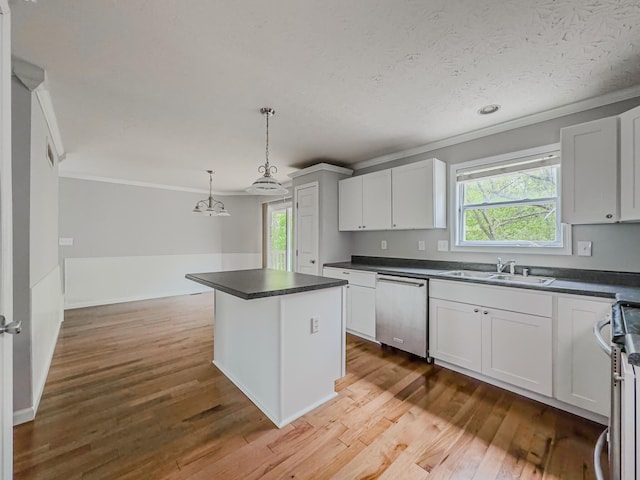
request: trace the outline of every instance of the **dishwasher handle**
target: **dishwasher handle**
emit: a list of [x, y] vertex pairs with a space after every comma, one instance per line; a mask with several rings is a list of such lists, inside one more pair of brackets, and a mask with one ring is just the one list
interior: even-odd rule
[[386, 277], [378, 276], [377, 279], [378, 282], [387, 283], [397, 284], [406, 286], [410, 286], [420, 288], [426, 285], [426, 282], [413, 281], [409, 280], [401, 279], [394, 277]]

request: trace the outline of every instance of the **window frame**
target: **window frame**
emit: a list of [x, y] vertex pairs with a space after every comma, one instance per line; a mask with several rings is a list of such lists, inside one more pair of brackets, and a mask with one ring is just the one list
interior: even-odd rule
[[461, 238], [464, 232], [463, 218], [463, 212], [470, 209], [471, 205], [463, 206], [463, 182], [458, 182], [457, 178], [460, 171], [485, 166], [513, 161], [524, 157], [543, 156], [560, 153], [560, 143], [547, 145], [450, 165], [450, 215], [452, 226], [450, 233], [451, 251], [515, 253], [563, 255], [571, 255], [572, 249], [571, 229], [570, 225], [562, 223], [561, 212], [561, 177], [562, 173], [561, 164], [557, 174], [557, 197], [551, 197], [529, 200], [502, 202], [474, 205], [490, 208], [498, 206], [513, 206], [552, 201], [556, 202], [558, 224], [556, 233], [558, 241], [551, 244], [532, 241], [515, 242], [511, 241], [465, 241]]

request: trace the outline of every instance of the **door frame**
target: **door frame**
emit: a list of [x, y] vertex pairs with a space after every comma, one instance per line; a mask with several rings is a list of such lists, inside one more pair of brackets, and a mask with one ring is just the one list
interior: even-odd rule
[[294, 188], [293, 203], [293, 212], [294, 216], [293, 221], [293, 243], [295, 251], [294, 260], [294, 272], [298, 272], [298, 252], [299, 248], [298, 241], [298, 236], [296, 233], [298, 231], [298, 198], [299, 190], [315, 186], [315, 212], [314, 212], [316, 220], [316, 236], [315, 241], [318, 259], [316, 263], [316, 274], [319, 275], [320, 269], [320, 253], [319, 230], [319, 181], [315, 181], [293, 187]]
[[[265, 255], [264, 264], [265, 268], [269, 268], [269, 260], [271, 253], [271, 216], [274, 211], [291, 209], [291, 217], [290, 228], [287, 237], [287, 257], [286, 262], [287, 264], [290, 256], [291, 260], [290, 271], [293, 271], [295, 262], [293, 251], [288, 250], [294, 250], [293, 237], [292, 238], [294, 226], [293, 202], [290, 196], [288, 199], [271, 202], [265, 204], [266, 208], [263, 232], [264, 237], [264, 249]], [[289, 222], [287, 222], [287, 228], [289, 228]]]
[[[6, 317], [7, 323], [11, 322], [13, 317], [12, 218], [11, 134], [11, 83], [10, 12], [8, 0], [0, 0], [0, 247], [0, 313]], [[0, 478], [11, 479], [13, 474], [13, 342], [12, 335], [0, 334]]]

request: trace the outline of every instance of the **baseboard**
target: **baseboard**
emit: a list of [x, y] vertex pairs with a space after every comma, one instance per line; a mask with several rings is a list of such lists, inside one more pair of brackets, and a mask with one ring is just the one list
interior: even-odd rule
[[33, 407], [30, 407], [16, 411], [14, 411], [13, 416], [13, 425], [15, 426], [29, 422], [34, 420], [35, 416], [36, 409]]
[[504, 389], [551, 406], [570, 413], [590, 420], [603, 425], [608, 425], [608, 418], [599, 414], [571, 405], [551, 397], [533, 392], [527, 390], [501, 381], [473, 371], [448, 363], [448, 362], [435, 359], [434, 364], [438, 365], [465, 375]]
[[69, 310], [83, 308], [106, 305], [129, 302], [153, 299], [185, 295], [196, 294], [205, 292], [210, 289], [201, 289], [196, 289], [180, 290], [164, 292], [151, 292], [147, 294], [132, 296], [116, 298], [95, 300], [86, 302], [65, 303], [65, 310]]

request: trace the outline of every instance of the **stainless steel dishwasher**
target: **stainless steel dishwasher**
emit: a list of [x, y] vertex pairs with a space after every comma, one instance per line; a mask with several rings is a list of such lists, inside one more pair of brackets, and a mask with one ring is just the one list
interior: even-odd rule
[[409, 352], [427, 359], [428, 331], [428, 318], [427, 301], [428, 295], [427, 280], [414, 279], [378, 274], [376, 282], [376, 339], [382, 344], [392, 346], [401, 350]]

